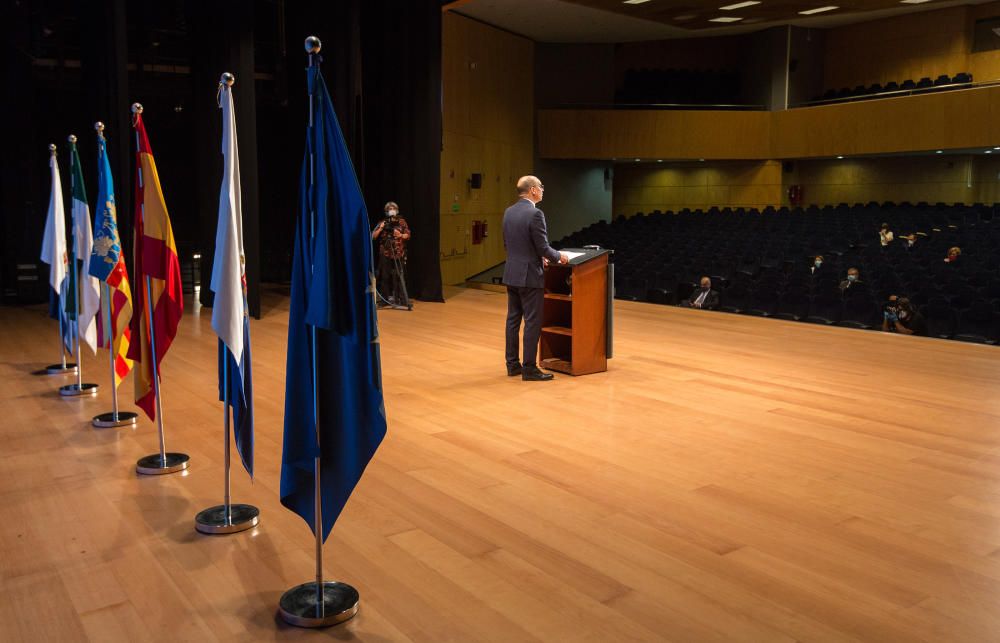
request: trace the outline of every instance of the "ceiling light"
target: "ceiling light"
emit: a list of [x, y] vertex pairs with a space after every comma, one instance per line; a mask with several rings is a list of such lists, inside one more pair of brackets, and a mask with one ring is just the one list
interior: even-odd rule
[[698, 160], [699, 162], [703, 162], [706, 160], [703, 158], [699, 158]]
[[992, 149], [996, 150], [1000, 150], [1000, 146], [996, 146]]
[[624, 4], [631, 4], [635, 5], [640, 4], [651, 1], [649, 0], [624, 0]]
[[680, 15], [673, 18], [676, 21], [687, 21], [696, 18], [696, 14], [686, 14], [684, 15]]
[[641, 159], [637, 158], [635, 158], [634, 161], [636, 162], [640, 162]]
[[657, 159], [658, 164], [659, 163], [662, 163], [663, 161], [663, 159]]
[[935, 153], [937, 154], [941, 154], [944, 152], [941, 150], [936, 150]]
[[[756, 5], [762, 3], [758, 0], [749, 0], [741, 2], [721, 7], [720, 6], [720, 10], [734, 10], [751, 6]], [[926, 1], [928, 0], [921, 0]]]
[[900, 3], [909, 4], [920, 4], [932, 1], [930, 0], [899, 0], [902, 2]]
[[801, 11], [800, 10], [799, 14], [804, 15], [810, 15], [830, 11], [835, 10], [839, 8], [838, 6], [827, 6]]
[[713, 18], [708, 21], [712, 22], [727, 23], [737, 22], [743, 19], [742, 17], [716, 17], [718, 18]]
[[843, 155], [839, 155], [838, 154], [837, 159], [843, 159], [844, 157]]
[[991, 154], [992, 152], [992, 150], [986, 150], [985, 153], [987, 154]]

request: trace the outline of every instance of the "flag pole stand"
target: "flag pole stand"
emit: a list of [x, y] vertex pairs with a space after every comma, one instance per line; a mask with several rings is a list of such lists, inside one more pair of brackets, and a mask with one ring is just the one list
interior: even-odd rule
[[[155, 398], [155, 404], [159, 443], [159, 452], [139, 459], [136, 464], [136, 472], [143, 475], [160, 475], [178, 472], [187, 469], [189, 462], [189, 457], [186, 453], [166, 452], [165, 443], [160, 388], [160, 381], [155, 340], [153, 309], [151, 293], [151, 277], [146, 276], [146, 298], [150, 323], [149, 334], [151, 349], [150, 357], [151, 361]], [[140, 190], [142, 185], [140, 181]]]
[[231, 504], [231, 491], [230, 472], [231, 468], [230, 409], [229, 371], [228, 366], [223, 366], [224, 413], [224, 501], [222, 505], [213, 506], [198, 513], [195, 519], [195, 527], [197, 531], [207, 534], [229, 534], [241, 532], [255, 527], [259, 522], [259, 509], [251, 504]]
[[[45, 373], [49, 375], [64, 375], [76, 373], [77, 365], [66, 361], [65, 348], [63, 341], [63, 317], [61, 309], [58, 314], [59, 330], [59, 343], [61, 356], [61, 362], [44, 367]], [[54, 144], [49, 144], [50, 155], [54, 157], [57, 149]], [[61, 307], [65, 304], [60, 296], [59, 306]]]
[[[102, 299], [106, 304], [107, 320], [105, 324], [107, 345], [110, 361], [110, 376], [113, 412], [100, 414], [92, 418], [92, 425], [97, 428], [114, 428], [128, 426], [133, 426], [137, 424], [138, 414], [133, 412], [120, 412], [118, 408], [116, 373], [116, 357], [113, 346], [112, 309], [112, 294], [108, 283], [102, 280], [101, 287]], [[103, 140], [105, 125], [99, 121], [94, 125], [98, 138]]]
[[[159, 442], [159, 452], [139, 459], [136, 464], [136, 473], [144, 475], [160, 475], [178, 472], [187, 469], [189, 462], [189, 457], [186, 453], [166, 452], [165, 443], [161, 399], [160, 380], [155, 339], [155, 325], [151, 277], [147, 275], [145, 280], [146, 298], [149, 323], [148, 330], [150, 345], [150, 353], [155, 400], [155, 405]], [[138, 188], [142, 191], [144, 184], [141, 166], [138, 166]], [[132, 114], [141, 114], [143, 110], [141, 104], [136, 103], [132, 105]], [[139, 150], [139, 138], [136, 130], [136, 145]], [[144, 221], [144, 205], [142, 205], [142, 215]], [[141, 337], [136, 339], [141, 342]]]
[[113, 346], [112, 316], [111, 295], [110, 288], [105, 281], [101, 286], [103, 299], [107, 304], [107, 322], [104, 324], [106, 328], [106, 339], [110, 360], [110, 370], [113, 410], [108, 413], [104, 413], [94, 416], [92, 420], [92, 425], [97, 428], [114, 428], [128, 426], [136, 426], [138, 414], [133, 412], [121, 412], [118, 408], [115, 362], [116, 358]]
[[[314, 459], [314, 527], [316, 562], [315, 581], [305, 583], [287, 590], [282, 596], [279, 603], [279, 613], [286, 622], [295, 626], [309, 628], [324, 627], [347, 621], [357, 614], [360, 599], [358, 591], [353, 587], [345, 583], [323, 580], [323, 535], [321, 473], [321, 456]], [[318, 360], [316, 328], [310, 327], [314, 421], [319, 445]], [[316, 64], [314, 58], [321, 48], [321, 42], [316, 36], [309, 36], [305, 42], [305, 49], [309, 56], [309, 66]], [[313, 199], [314, 173], [314, 161], [312, 137], [310, 143], [310, 189], [309, 198]], [[310, 93], [309, 102], [309, 128], [313, 128], [314, 110], [313, 97]], [[312, 233], [315, 234], [315, 221], [312, 221]]]
[[[75, 330], [75, 348], [77, 364], [76, 371], [77, 383], [60, 387], [59, 391], [61, 396], [72, 397], [95, 396], [98, 391], [98, 383], [83, 383], [82, 376], [81, 341], [80, 336], [80, 299], [79, 294], [80, 288], [76, 252], [77, 248], [73, 254], [73, 265], [74, 301], [76, 325]], [[71, 170], [70, 174], [71, 184], [71, 200], [75, 190], [75, 175]], [[76, 135], [69, 135], [68, 142], [75, 147], [77, 139]], [[76, 242], [76, 227], [74, 218], [74, 246]]]

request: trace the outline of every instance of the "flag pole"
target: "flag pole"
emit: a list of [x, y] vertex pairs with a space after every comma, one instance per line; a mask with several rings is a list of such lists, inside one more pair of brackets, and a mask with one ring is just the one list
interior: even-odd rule
[[[358, 612], [359, 594], [353, 586], [339, 582], [324, 582], [323, 577], [323, 523], [322, 516], [321, 455], [314, 458], [314, 526], [316, 566], [316, 581], [299, 585], [290, 589], [283, 594], [279, 603], [279, 612], [285, 621], [295, 626], [312, 628], [329, 626], [349, 620]], [[309, 186], [308, 195], [310, 211], [310, 238], [315, 239], [315, 167], [314, 94], [310, 88], [309, 99]], [[311, 355], [314, 423], [316, 434], [316, 443], [320, 446], [318, 354], [316, 326], [310, 326], [310, 351]], [[311, 36], [304, 41], [309, 67], [318, 66], [321, 59], [316, 59], [322, 47], [319, 37]]]
[[[61, 396], [72, 397], [93, 396], [97, 394], [99, 386], [95, 383], [84, 383], [82, 379], [82, 369], [80, 327], [80, 289], [79, 274], [76, 254], [80, 249], [76, 247], [76, 218], [75, 213], [71, 218], [73, 222], [72, 228], [74, 249], [72, 265], [74, 290], [73, 294], [75, 315], [75, 348], [77, 367], [76, 371], [77, 383], [60, 387], [59, 391]], [[67, 139], [71, 146], [70, 199], [72, 205], [74, 200], [75, 188], [75, 174], [72, 170], [72, 150], [76, 147], [77, 137], [71, 134]], [[73, 206], [71, 205], [71, 213], [73, 213]]]
[[[155, 398], [155, 404], [159, 443], [159, 452], [139, 459], [136, 464], [137, 473], [147, 475], [156, 475], [172, 473], [187, 469], [189, 462], [189, 455], [182, 453], [170, 453], [166, 452], [161, 399], [160, 382], [155, 337], [154, 309], [152, 299], [152, 277], [145, 275], [146, 304], [148, 313], [148, 334], [150, 343], [152, 376]], [[144, 180], [141, 164], [137, 163], [138, 189], [143, 190]], [[134, 103], [131, 109], [134, 115], [139, 116], [144, 108], [138, 103]], [[140, 207], [140, 215], [144, 224], [144, 202]], [[137, 130], [135, 133], [137, 150], [139, 150], [139, 138]], [[136, 244], [142, 243], [142, 239], [135, 239]]]
[[[100, 414], [92, 418], [92, 425], [97, 428], [113, 428], [127, 426], [136, 426], [138, 414], [134, 412], [120, 412], [118, 407], [116, 373], [116, 355], [113, 347], [114, 331], [112, 326], [113, 320], [112, 294], [109, 284], [102, 280], [101, 286], [102, 298], [106, 304], [107, 316], [105, 325], [106, 333], [106, 344], [109, 355], [112, 398], [112, 412]], [[98, 149], [100, 155], [100, 142], [105, 140], [104, 133], [105, 125], [99, 121], [94, 126], [99, 140]], [[105, 204], [98, 204], [99, 208]]]
[[[62, 308], [64, 304], [63, 297], [63, 293], [59, 293], [59, 312], [58, 316], [59, 330], [59, 340], [61, 359], [60, 363], [46, 366], [44, 370], [48, 375], [56, 375], [71, 374], [77, 371], [77, 365], [72, 363], [67, 363], [63, 338], [63, 319]], [[55, 144], [49, 144], [50, 158], [53, 159], [57, 156], [57, 148]]]
[[[231, 449], [230, 426], [231, 419], [228, 358], [230, 354], [228, 347], [220, 340], [220, 356], [222, 379], [224, 419], [224, 504], [205, 509], [197, 514], [195, 520], [195, 527], [197, 531], [208, 534], [227, 534], [236, 533], [253, 528], [259, 523], [259, 509], [253, 505], [231, 503]], [[224, 91], [224, 87], [231, 88], [236, 80], [232, 73], [225, 72], [220, 79], [218, 92]]]

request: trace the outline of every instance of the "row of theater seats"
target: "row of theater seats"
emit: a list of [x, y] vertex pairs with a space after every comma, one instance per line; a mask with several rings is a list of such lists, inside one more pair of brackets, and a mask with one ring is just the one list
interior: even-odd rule
[[648, 69], [628, 69], [624, 75], [622, 88], [616, 91], [615, 103], [626, 104], [690, 104], [705, 105], [736, 104], [740, 103], [741, 87], [739, 72], [726, 70]]
[[[907, 296], [927, 319], [930, 336], [993, 344], [1000, 340], [1000, 220], [994, 220], [994, 205], [872, 204], [818, 208], [712, 209], [705, 211], [657, 212], [595, 223], [559, 241], [556, 247], [579, 247], [590, 244], [615, 249], [615, 289], [617, 298], [669, 305], [685, 303], [702, 275], [710, 276], [720, 295], [720, 311], [866, 329], [881, 329], [883, 306], [890, 295]], [[843, 292], [839, 286], [851, 266], [860, 270], [860, 281]], [[897, 239], [883, 249], [878, 232], [881, 224], [887, 222]], [[963, 252], [956, 263], [943, 262], [948, 250], [957, 245]], [[813, 257], [823, 255], [822, 267], [814, 271]], [[917, 235], [912, 247], [900, 236]]]
[[816, 96], [811, 99], [810, 103], [837, 102], [877, 97], [880, 95], [895, 92], [918, 92], [960, 88], [965, 87], [972, 83], [973, 77], [971, 73], [961, 72], [952, 77], [945, 74], [940, 75], [935, 79], [924, 77], [917, 81], [908, 79], [899, 83], [892, 81], [884, 85], [877, 83], [867, 86], [862, 85], [856, 86], [853, 90], [848, 88], [830, 89], [821, 95]]

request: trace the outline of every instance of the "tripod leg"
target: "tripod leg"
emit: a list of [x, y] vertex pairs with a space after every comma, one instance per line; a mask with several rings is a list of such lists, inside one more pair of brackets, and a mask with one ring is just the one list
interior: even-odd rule
[[412, 305], [410, 302], [405, 282], [405, 276], [403, 266], [402, 258], [394, 258], [399, 286], [401, 291], [403, 300], [402, 302], [408, 310], [412, 310]]

